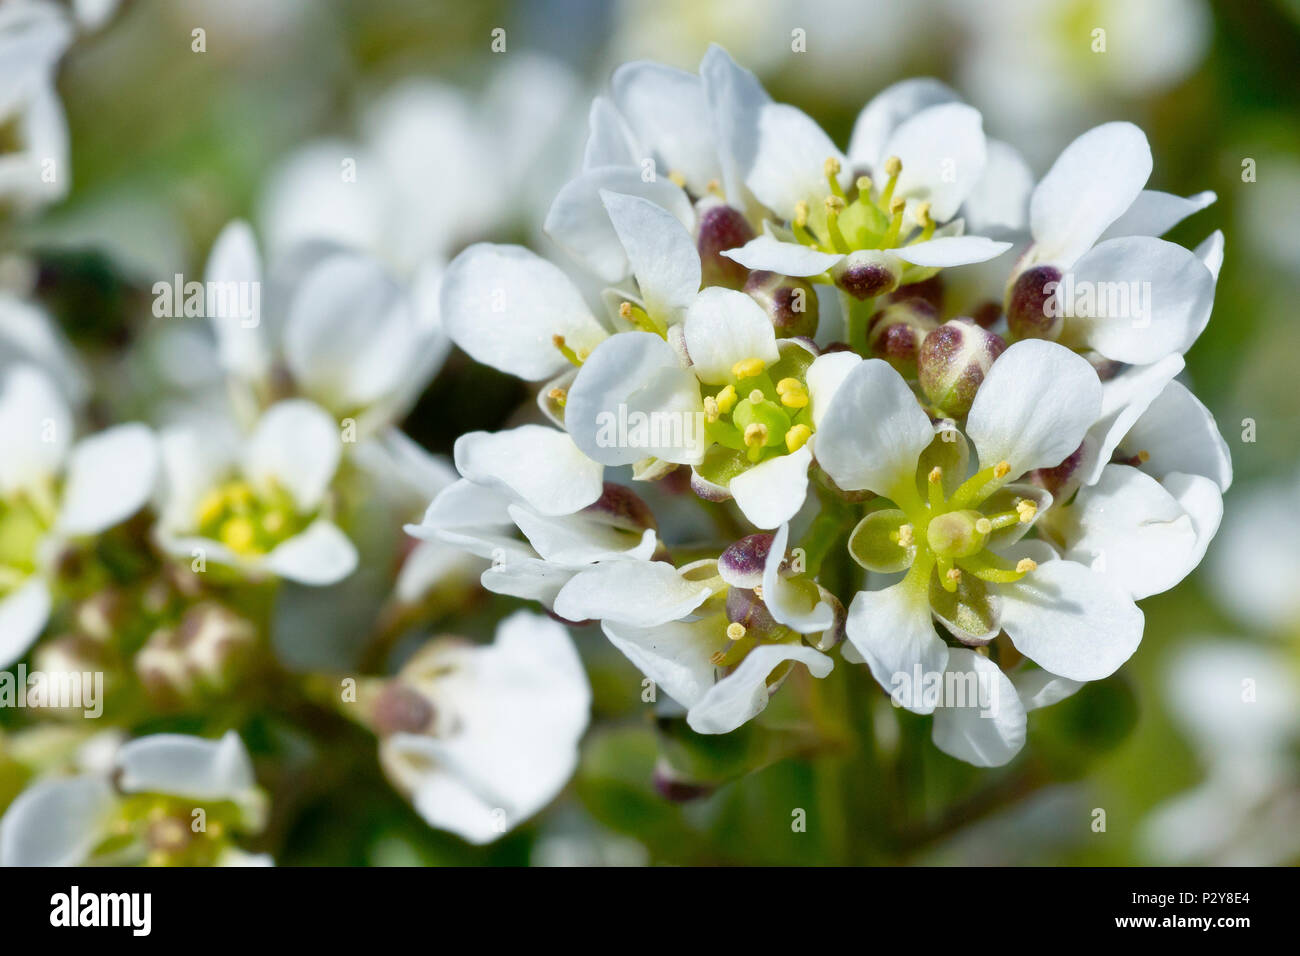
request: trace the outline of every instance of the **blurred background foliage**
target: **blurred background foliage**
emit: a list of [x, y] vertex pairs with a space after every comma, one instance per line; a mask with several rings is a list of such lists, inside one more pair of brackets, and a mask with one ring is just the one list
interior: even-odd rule
[[[1123, 3], [1042, 2], [1052, 15], [1028, 17], [1013, 2], [670, 2], [375, 0], [126, 0], [114, 21], [78, 42], [63, 64], [59, 85], [72, 133], [71, 198], [4, 238], [38, 254], [38, 293], [111, 387], [96, 396], [102, 418], [147, 415], [158, 385], [124, 358], [162, 320], [151, 317], [149, 286], [175, 272], [198, 275], [216, 232], [234, 216], [257, 222], [259, 197], [276, 162], [298, 144], [325, 135], [355, 137], [368, 102], [408, 76], [436, 79], [476, 94], [506, 58], [529, 50], [557, 57], [573, 71], [583, 91], [566, 136], [576, 157], [585, 133], [585, 102], [621, 60], [647, 55], [690, 68], [714, 39], [758, 73], [774, 96], [802, 107], [844, 144], [859, 107], [888, 82], [922, 73], [946, 79], [986, 112], [986, 129], [1025, 150], [1040, 175], [1058, 148], [1099, 120], [1132, 119], [1148, 131], [1156, 163], [1151, 186], [1184, 195], [1212, 188], [1219, 200], [1168, 237], [1190, 248], [1216, 227], [1227, 233], [1227, 253], [1211, 325], [1188, 356], [1188, 375], [1227, 436], [1238, 476], [1226, 499], [1225, 524], [1257, 481], [1295, 474], [1300, 460], [1296, 367], [1300, 338], [1300, 3], [1290, 0], [1164, 1], [1143, 34], [1116, 32], [1106, 54], [1054, 55], [1054, 48], [1087, 52], [1090, 28], [1123, 18]], [[673, 725], [655, 726], [640, 698], [640, 676], [592, 627], [576, 633], [594, 688], [595, 711], [581, 769], [560, 800], [530, 824], [483, 850], [427, 828], [375, 771], [373, 742], [351, 727], [323, 728], [343, 756], [329, 779], [293, 779], [298, 742], [273, 713], [261, 718], [246, 742], [293, 785], [275, 788], [296, 802], [292, 832], [274, 835], [280, 864], [648, 862], [802, 864], [852, 862], [1123, 864], [1139, 862], [1137, 826], [1152, 806], [1196, 783], [1203, 771], [1166, 711], [1162, 678], [1171, 652], [1198, 635], [1253, 636], [1212, 597], [1205, 566], [1177, 589], [1144, 602], [1148, 626], [1141, 650], [1119, 674], [1030, 719], [1031, 744], [1011, 766], [995, 771], [971, 769], [930, 747], [927, 720], [893, 712], [862, 669], [839, 664], [821, 696], [840, 705], [814, 736], [796, 723], [805, 685], [777, 697], [762, 724], [720, 739], [681, 739]], [[455, 354], [403, 427], [435, 452], [449, 453], [457, 434], [510, 424], [528, 394], [522, 386]], [[988, 95], [978, 77], [1045, 57], [1050, 69], [1074, 75], [1075, 88], [1033, 118]], [[703, 779], [725, 780], [736, 766], [770, 759], [768, 767], [685, 804], [665, 800], [652, 783], [661, 751]], [[1154, 82], [1128, 82], [1166, 32], [1189, 33], [1183, 64]], [[441, 628], [485, 639], [512, 601], [477, 599]], [[459, 240], [527, 241], [533, 234], [522, 224]], [[481, 181], [440, 186], [487, 196], [520, 185]], [[791, 30], [806, 30], [807, 53], [790, 53]], [[491, 30], [506, 29], [507, 53], [491, 53]], [[193, 28], [206, 29], [206, 53], [191, 52]], [[1094, 807], [1106, 811], [1106, 832], [1093, 832]], [[1256, 422], [1257, 441], [1241, 441], [1245, 419]], [[1242, 181], [1245, 161], [1254, 160], [1254, 182]]]

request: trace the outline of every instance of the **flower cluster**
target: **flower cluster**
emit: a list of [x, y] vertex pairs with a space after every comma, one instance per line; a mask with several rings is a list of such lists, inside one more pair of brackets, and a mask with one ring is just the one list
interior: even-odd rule
[[[537, 601], [567, 622], [598, 621], [610, 642], [681, 707], [696, 733], [729, 733], [756, 716], [799, 663], [815, 679], [830, 674], [836, 645], [846, 662], [865, 665], [898, 706], [933, 717], [933, 742], [945, 752], [981, 767], [1008, 763], [1026, 742], [1026, 715], [1116, 671], [1137, 649], [1145, 622], [1136, 601], [1173, 587], [1198, 565], [1218, 527], [1232, 466], [1211, 414], [1175, 376], [1209, 319], [1224, 240], [1217, 231], [1193, 251], [1159, 237], [1215, 196], [1180, 197], [1146, 188], [1154, 164], [1143, 132], [1129, 123], [1104, 123], [1070, 143], [1037, 184], [1013, 146], [986, 138], [979, 113], [934, 79], [909, 80], [887, 88], [862, 109], [845, 152], [797, 107], [772, 101], [756, 79], [715, 45], [694, 74], [640, 61], [615, 71], [611, 95], [594, 100], [582, 171], [556, 195], [545, 231], [578, 267], [571, 272], [520, 246], [473, 244], [450, 263], [440, 291], [440, 313], [450, 339], [476, 360], [536, 383], [542, 423], [462, 436], [455, 449], [459, 480], [441, 491], [412, 535], [461, 547], [493, 562], [481, 577], [486, 589]], [[654, 512], [693, 495], [709, 518], [662, 530]], [[603, 286], [596, 308], [582, 292], [594, 280]]]

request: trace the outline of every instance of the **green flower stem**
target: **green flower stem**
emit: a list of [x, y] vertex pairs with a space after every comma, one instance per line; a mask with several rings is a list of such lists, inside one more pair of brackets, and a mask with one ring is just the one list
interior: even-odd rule
[[869, 319], [874, 313], [874, 299], [859, 300], [841, 291], [842, 308], [846, 323], [846, 338], [851, 350], [865, 357], [869, 355], [867, 331]]

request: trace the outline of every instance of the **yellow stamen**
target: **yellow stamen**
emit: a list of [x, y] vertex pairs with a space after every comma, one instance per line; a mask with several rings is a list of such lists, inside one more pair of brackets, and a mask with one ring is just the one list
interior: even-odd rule
[[716, 398], [712, 396], [706, 396], [703, 400], [703, 404], [706, 421], [711, 423], [719, 420], [720, 416], [720, 411], [719, 404]]
[[786, 433], [784, 438], [787, 449], [791, 454], [805, 445], [810, 438], [812, 434], [810, 427], [801, 423], [790, 428]]
[[807, 226], [809, 214], [809, 208], [808, 203], [804, 200], [800, 200], [796, 202], [795, 211], [794, 225], [798, 227], [803, 228]]
[[999, 479], [1004, 478], [1010, 473], [1010, 466], [1008, 462], [1004, 460], [998, 463], [994, 468], [994, 476]]
[[928, 474], [928, 482], [937, 484], [942, 480], [943, 472], [941, 466], [934, 466]]
[[215, 520], [222, 514], [225, 504], [225, 497], [222, 490], [218, 488], [210, 491], [202, 498], [198, 510], [198, 520], [201, 525], [205, 525]]
[[1146, 463], [1150, 458], [1150, 453], [1146, 450], [1141, 450], [1137, 453], [1136, 457], [1139, 463]]
[[759, 600], [763, 600], [763, 590], [762, 585], [756, 585], [753, 589], [754, 594]]
[[731, 622], [726, 629], [726, 634], [729, 640], [736, 641], [742, 639], [745, 635], [747, 630], [744, 625], [738, 622]]
[[558, 405], [563, 408], [567, 401], [567, 389], [560, 387], [553, 387], [548, 392], [548, 397]]
[[1033, 560], [1029, 558], [1023, 558], [1018, 561], [1016, 568], [1017, 573], [1024, 574], [1034, 571], [1037, 567], [1037, 563]]
[[945, 576], [947, 579], [955, 584], [961, 580], [962, 574], [961, 569], [954, 567], [948, 570]]
[[579, 367], [582, 365], [582, 361], [575, 351], [567, 345], [564, 336], [558, 334], [553, 336], [553, 344], [570, 363]]
[[880, 208], [891, 211], [893, 194], [902, 165], [901, 160], [896, 156], [891, 156], [885, 162], [883, 168], [888, 180], [882, 190], [878, 201]]
[[1028, 499], [1021, 499], [1016, 503], [1015, 508], [1019, 516], [1020, 523], [1028, 523], [1032, 521], [1036, 514], [1037, 508], [1037, 503]]
[[725, 199], [725, 194], [718, 179], [710, 179], [706, 186], [706, 191], [720, 199]]
[[684, 175], [678, 171], [674, 170], [669, 172], [668, 177], [670, 181], [671, 181], [679, 187], [685, 188], [686, 182]]
[[738, 401], [738, 396], [734, 385], [727, 385], [716, 394], [715, 399], [718, 409], [721, 414], [729, 414], [735, 406]]
[[233, 517], [224, 522], [220, 530], [219, 540], [232, 550], [238, 553], [246, 553], [251, 549], [256, 539], [256, 530], [253, 524], [249, 519], [242, 517]]
[[805, 408], [809, 402], [809, 397], [806, 387], [795, 378], [784, 378], [777, 383], [776, 388], [781, 404], [789, 408]]
[[732, 374], [737, 380], [755, 377], [763, 372], [765, 364], [761, 358], [751, 357], [737, 362], [731, 367]]

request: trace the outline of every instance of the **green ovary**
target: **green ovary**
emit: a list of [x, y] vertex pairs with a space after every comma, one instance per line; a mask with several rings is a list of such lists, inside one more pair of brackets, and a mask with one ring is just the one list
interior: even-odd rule
[[211, 866], [217, 863], [221, 855], [230, 845], [230, 836], [239, 826], [242, 815], [235, 803], [227, 801], [201, 803], [169, 795], [151, 794], [135, 794], [125, 798], [117, 808], [109, 825], [110, 835], [95, 849], [96, 858], [111, 859], [125, 851], [133, 855], [143, 849], [145, 864], [151, 866]]
[[292, 496], [284, 489], [274, 484], [264, 489], [256, 489], [246, 480], [233, 480], [214, 488], [199, 503], [196, 516], [199, 534], [220, 542], [240, 556], [258, 556], [268, 553], [281, 543], [299, 533], [310, 523], [312, 516], [299, 514]]
[[[811, 438], [813, 430], [809, 393], [797, 369], [785, 368], [785, 359], [768, 368], [758, 357], [736, 362], [732, 369], [733, 381], [704, 397], [706, 435], [711, 442], [742, 453], [750, 465], [778, 456], [795, 452]], [[783, 375], [782, 370], [796, 373]]]

